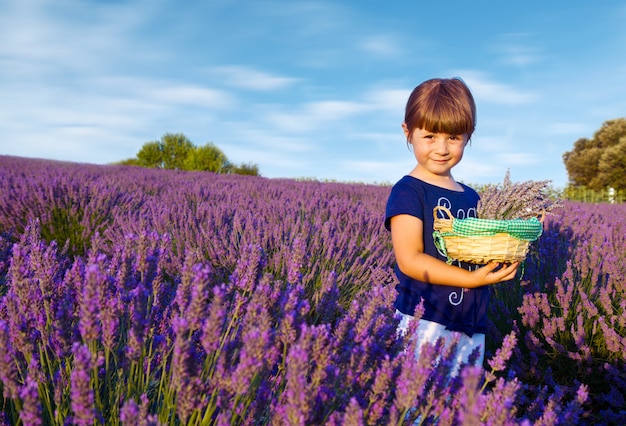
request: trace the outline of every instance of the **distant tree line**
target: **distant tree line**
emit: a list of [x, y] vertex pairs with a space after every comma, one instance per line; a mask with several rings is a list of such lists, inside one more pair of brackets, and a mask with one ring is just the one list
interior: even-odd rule
[[193, 171], [207, 171], [222, 174], [259, 175], [258, 165], [251, 163], [243, 163], [238, 165], [231, 163], [223, 152], [214, 143], [207, 143], [201, 146], [195, 146], [183, 133], [165, 133], [160, 140], [146, 142], [141, 148], [135, 157], [117, 163], [124, 165], [132, 165], [144, 167]]
[[626, 117], [606, 121], [591, 139], [583, 138], [577, 140], [574, 145], [573, 150], [564, 153], [563, 158], [568, 174], [569, 182], [571, 186], [588, 188], [593, 190], [600, 191], [609, 188], [616, 190], [626, 190]]

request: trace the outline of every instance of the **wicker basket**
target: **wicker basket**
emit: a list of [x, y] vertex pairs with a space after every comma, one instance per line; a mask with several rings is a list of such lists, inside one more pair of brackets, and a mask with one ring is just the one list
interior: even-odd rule
[[[504, 263], [511, 263], [524, 260], [528, 252], [530, 241], [521, 240], [512, 236], [507, 233], [498, 233], [488, 236], [464, 236], [454, 235], [453, 225], [453, 221], [458, 220], [454, 218], [448, 209], [442, 206], [438, 206], [433, 210], [434, 218], [434, 230], [442, 235], [445, 247], [442, 254], [446, 255], [450, 261], [462, 261], [475, 264], [484, 264], [492, 261]], [[441, 218], [438, 214], [438, 210], [444, 212], [447, 218]], [[543, 224], [543, 215], [540, 220]]]

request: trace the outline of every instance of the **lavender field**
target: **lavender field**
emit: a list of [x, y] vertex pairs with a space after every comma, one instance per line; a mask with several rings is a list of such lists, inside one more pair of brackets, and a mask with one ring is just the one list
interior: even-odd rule
[[544, 234], [533, 246], [518, 281], [493, 286], [485, 369], [465, 368], [458, 377], [449, 377], [453, 348], [426, 346], [418, 363], [396, 335], [392, 303], [395, 296], [391, 239], [382, 222], [389, 186], [269, 179], [258, 177], [78, 164], [0, 156], [0, 425], [121, 425], [392, 425], [396, 424], [487, 425], [626, 424], [626, 205], [566, 203], [545, 221]]

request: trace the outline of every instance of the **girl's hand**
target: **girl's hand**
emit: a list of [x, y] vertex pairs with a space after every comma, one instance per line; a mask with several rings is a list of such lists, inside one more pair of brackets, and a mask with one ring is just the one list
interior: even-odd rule
[[516, 262], [508, 265], [495, 262], [492, 262], [472, 272], [477, 280], [480, 284], [478, 285], [488, 285], [510, 280], [515, 278], [520, 262]]

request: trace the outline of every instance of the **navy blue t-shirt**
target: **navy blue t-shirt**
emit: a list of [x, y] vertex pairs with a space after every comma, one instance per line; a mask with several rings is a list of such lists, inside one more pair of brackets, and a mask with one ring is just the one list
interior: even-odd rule
[[[448, 330], [463, 332], [470, 336], [474, 333], [487, 333], [487, 312], [489, 300], [489, 290], [487, 285], [470, 290], [457, 287], [431, 284], [416, 280], [404, 274], [396, 264], [395, 269], [399, 283], [396, 287], [398, 294], [394, 305], [396, 309], [405, 314], [413, 315], [417, 305], [424, 299], [424, 310], [423, 319], [436, 322], [445, 325]], [[423, 221], [424, 252], [443, 261], [447, 259], [437, 251], [432, 234], [434, 221], [433, 210], [436, 206], [446, 206], [456, 218], [476, 217], [476, 207], [480, 196], [471, 188], [462, 184], [463, 191], [455, 191], [439, 187], [410, 176], [405, 176], [393, 186], [386, 206], [385, 227], [390, 230], [391, 217], [401, 214], [413, 215]], [[454, 265], [467, 269], [475, 269], [477, 266], [455, 261]]]

